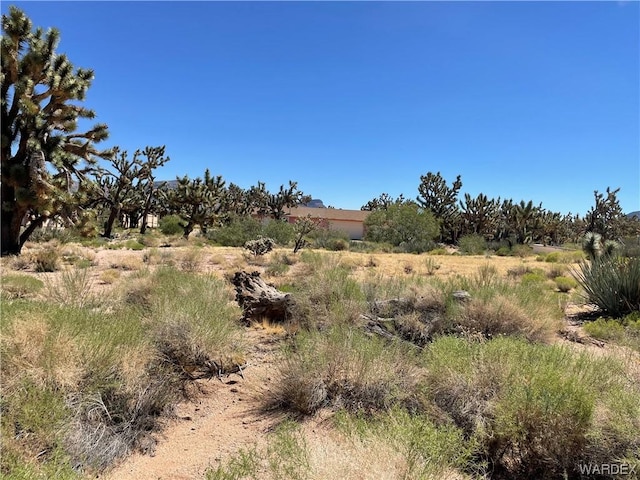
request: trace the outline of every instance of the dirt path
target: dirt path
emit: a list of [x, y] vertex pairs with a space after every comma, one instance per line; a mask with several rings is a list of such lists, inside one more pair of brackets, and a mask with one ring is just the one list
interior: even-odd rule
[[217, 466], [232, 454], [243, 448], [249, 448], [264, 441], [266, 435], [281, 419], [277, 416], [273, 416], [260, 411], [261, 397], [267, 392], [273, 375], [279, 337], [261, 330], [249, 329], [247, 335], [249, 344], [248, 365], [244, 372], [244, 379], [234, 374], [220, 381], [216, 379], [201, 382], [202, 394], [195, 402], [180, 404], [177, 409], [178, 420], [170, 424], [158, 437], [158, 442], [152, 455], [134, 454], [120, 465], [101, 477], [105, 480], [183, 480], [204, 478], [208, 468]]

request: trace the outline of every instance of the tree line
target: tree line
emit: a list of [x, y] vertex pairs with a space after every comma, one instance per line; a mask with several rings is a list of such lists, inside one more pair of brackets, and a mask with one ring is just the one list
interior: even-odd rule
[[[2, 20], [0, 89], [1, 93], [1, 252], [2, 256], [19, 254], [24, 244], [37, 229], [53, 219], [86, 235], [97, 233], [110, 238], [116, 225], [139, 228], [144, 235], [149, 215], [178, 215], [185, 238], [197, 227], [203, 232], [252, 214], [284, 221], [286, 209], [309, 201], [310, 197], [301, 192], [293, 180], [271, 193], [263, 183], [244, 189], [206, 170], [201, 178], [178, 177], [173, 186], [156, 180], [156, 170], [170, 161], [164, 146], [147, 147], [131, 153], [119, 148], [100, 149], [96, 146], [108, 138], [108, 126], [99, 123], [84, 132], [79, 131], [78, 121], [95, 119], [95, 112], [82, 105], [94, 77], [93, 70], [74, 67], [66, 55], [56, 53], [60, 33], [55, 29], [35, 28], [23, 11], [12, 6]], [[623, 214], [617, 199], [618, 190], [607, 189], [606, 194], [595, 192], [595, 205], [585, 217], [548, 211], [532, 202], [490, 199], [485, 195], [458, 197], [462, 184], [460, 175], [450, 186], [440, 173], [422, 175], [415, 201], [383, 194], [361, 208], [373, 211], [367, 221], [368, 235], [372, 240], [416, 244], [438, 238], [441, 242], [454, 243], [463, 235], [476, 234], [494, 240], [522, 243], [537, 241], [557, 244], [576, 240], [587, 231], [599, 233], [604, 239], [639, 233], [638, 222], [629, 222]]]
[[422, 239], [436, 239], [443, 243], [456, 244], [461, 237], [467, 235], [478, 235], [489, 241], [505, 243], [509, 245], [539, 243], [551, 245], [559, 245], [569, 242], [578, 244], [587, 232], [597, 233], [604, 240], [619, 240], [625, 237], [640, 235], [640, 221], [636, 218], [629, 218], [623, 212], [617, 196], [620, 189], [607, 188], [605, 194], [594, 190], [594, 204], [585, 216], [570, 213], [564, 214], [544, 209], [541, 203], [536, 206], [532, 201], [491, 198], [480, 192], [475, 198], [466, 192], [461, 200], [459, 193], [463, 183], [459, 174], [450, 185], [440, 173], [429, 172], [421, 177], [417, 197], [413, 200], [405, 198], [403, 194], [396, 198], [384, 193], [363, 205], [360, 209], [374, 212], [367, 220], [368, 236], [371, 240], [388, 242], [397, 245], [401, 242], [418, 242]]

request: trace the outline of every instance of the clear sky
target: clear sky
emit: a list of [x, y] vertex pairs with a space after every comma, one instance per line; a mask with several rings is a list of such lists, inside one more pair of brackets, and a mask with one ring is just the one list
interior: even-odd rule
[[[178, 175], [201, 176], [206, 168], [245, 188], [263, 180], [272, 191], [292, 178], [303, 191], [337, 208], [357, 208], [383, 192], [415, 198], [421, 174], [440, 171], [450, 184], [460, 173], [464, 192], [533, 202], [553, 211], [584, 214], [593, 204], [593, 191], [621, 187], [619, 198], [624, 211], [640, 210], [640, 2], [76, 2], [16, 2], [39, 27], [56, 26], [61, 32], [60, 52], [66, 53], [75, 65], [95, 69], [95, 80], [85, 102], [110, 129], [109, 143], [130, 150], [164, 144], [171, 159], [158, 176], [169, 180]], [[3, 14], [11, 3], [2, 2]]]

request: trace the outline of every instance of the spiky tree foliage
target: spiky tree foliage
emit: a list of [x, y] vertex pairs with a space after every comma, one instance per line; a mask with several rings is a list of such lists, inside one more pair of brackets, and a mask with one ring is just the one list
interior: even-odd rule
[[0, 85], [1, 95], [1, 255], [19, 254], [23, 245], [34, 230], [46, 221], [59, 215], [64, 204], [69, 210], [81, 198], [84, 178], [96, 157], [107, 157], [110, 153], [97, 151], [94, 144], [106, 139], [108, 134], [106, 125], [99, 124], [85, 132], [78, 132], [77, 119], [94, 119], [96, 114], [78, 103], [83, 101], [94, 77], [93, 70], [73, 67], [66, 55], [55, 53], [60, 38], [58, 31], [52, 28], [45, 33], [41, 28], [34, 29], [31, 21], [20, 9], [11, 6], [8, 14], [2, 16], [1, 63]]
[[395, 199], [387, 193], [382, 193], [380, 196], [369, 201], [364, 205], [361, 208], [362, 211], [368, 211], [387, 210], [391, 205], [398, 204], [402, 204], [406, 201], [402, 193]]
[[230, 183], [224, 195], [224, 211], [227, 215], [228, 219], [250, 215], [252, 212], [255, 206], [252, 201], [251, 196], [251, 191], [243, 189], [234, 183]]
[[465, 193], [465, 200], [460, 202], [462, 225], [463, 232], [469, 234], [479, 234], [488, 237], [492, 237], [497, 227], [499, 218], [498, 213], [500, 203], [500, 199], [493, 199], [489, 200], [487, 196], [481, 193], [476, 198], [472, 198], [468, 193]]
[[295, 237], [293, 253], [296, 253], [306, 246], [307, 242], [305, 237], [317, 229], [322, 224], [322, 219], [314, 218], [309, 214], [307, 216], [298, 218], [295, 222], [294, 227]]
[[436, 174], [429, 172], [425, 175], [420, 177], [421, 182], [418, 188], [419, 195], [416, 200], [421, 207], [431, 211], [434, 215], [441, 223], [440, 239], [451, 243], [455, 243], [459, 234], [460, 228], [460, 212], [458, 208], [458, 194], [462, 186], [461, 176], [459, 174], [451, 186], [448, 186], [446, 181], [438, 171]]
[[220, 176], [212, 177], [208, 168], [203, 178], [190, 179], [186, 176], [177, 179], [177, 187], [168, 191], [167, 196], [168, 209], [170, 213], [175, 213], [183, 219], [184, 238], [187, 238], [196, 226], [200, 226], [202, 232], [206, 233], [208, 227], [221, 220], [224, 206], [225, 181]]
[[268, 194], [266, 201], [266, 208], [262, 211], [275, 220], [283, 220], [285, 217], [285, 208], [291, 208], [310, 201], [311, 197], [298, 190], [297, 186], [297, 182], [289, 181], [289, 186], [287, 187], [281, 184], [279, 191], [274, 194]]
[[116, 146], [108, 168], [100, 168], [96, 173], [99, 196], [99, 202], [107, 207], [109, 214], [104, 226], [104, 231], [102, 235], [107, 238], [111, 237], [113, 225], [115, 221], [121, 213], [124, 204], [133, 193], [135, 187], [134, 183], [140, 174], [142, 163], [139, 150], [135, 152], [132, 159], [129, 158], [127, 151], [122, 151]]
[[587, 231], [600, 234], [605, 240], [609, 239], [614, 240], [620, 238], [624, 232], [624, 225], [626, 217], [623, 213], [617, 197], [620, 188], [613, 190], [607, 187], [606, 192], [606, 196], [595, 189], [594, 194], [595, 204], [586, 215]]
[[145, 235], [148, 224], [148, 216], [152, 213], [159, 213], [159, 199], [162, 198], [160, 192], [166, 187], [166, 182], [156, 182], [155, 174], [155, 170], [162, 166], [171, 159], [165, 155], [165, 146], [147, 147], [141, 152], [145, 158], [140, 167], [136, 185], [131, 196], [131, 200], [128, 204], [131, 214], [132, 220], [129, 225], [137, 225], [140, 219], [140, 233]]

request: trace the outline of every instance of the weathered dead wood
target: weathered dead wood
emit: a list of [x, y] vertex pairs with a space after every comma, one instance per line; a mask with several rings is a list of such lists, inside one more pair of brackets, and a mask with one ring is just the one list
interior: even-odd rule
[[605, 348], [605, 342], [603, 342], [588, 336], [584, 336], [574, 330], [564, 329], [559, 333], [562, 337], [569, 341], [581, 344], [585, 344], [589, 343], [601, 348]]
[[275, 322], [280, 322], [285, 321], [291, 318], [294, 302], [290, 294], [279, 291], [272, 285], [268, 284], [260, 277], [260, 273], [256, 271], [249, 273], [243, 271], [235, 272], [232, 282], [235, 288], [236, 294], [236, 300], [243, 311], [243, 319], [246, 321], [258, 321], [265, 319]]

